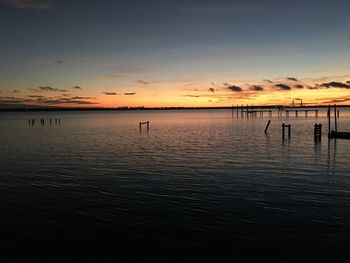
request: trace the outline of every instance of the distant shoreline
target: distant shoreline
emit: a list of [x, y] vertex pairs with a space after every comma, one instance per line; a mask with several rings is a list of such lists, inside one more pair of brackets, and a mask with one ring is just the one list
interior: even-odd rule
[[[0, 108], [0, 112], [21, 112], [32, 111], [30, 112], [37, 111], [131, 111], [142, 110], [146, 111], [151, 110], [206, 110], [229, 109], [236, 109], [247, 108], [247, 106], [235, 106], [233, 107], [117, 107], [113, 108], [93, 107], [45, 107], [21, 108]], [[249, 109], [267, 109], [290, 108], [306, 108], [304, 109], [313, 108], [327, 108], [328, 106], [323, 105], [313, 106], [291, 107], [284, 106], [280, 105], [275, 105], [273, 106], [249, 106]], [[348, 108], [350, 107], [350, 105], [337, 105], [337, 107]]]

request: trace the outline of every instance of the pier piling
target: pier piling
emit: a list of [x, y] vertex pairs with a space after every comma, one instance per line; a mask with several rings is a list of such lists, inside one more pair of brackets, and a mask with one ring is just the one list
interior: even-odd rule
[[291, 124], [287, 124], [283, 123], [282, 126], [282, 137], [284, 140], [285, 136], [285, 128], [288, 128], [288, 138], [291, 138]]
[[271, 120], [269, 120], [264, 131], [265, 135], [266, 134], [271, 122]]
[[145, 122], [139, 122], [139, 126], [140, 132], [142, 130], [142, 126], [145, 125], [146, 125], [148, 131], [149, 129], [149, 121]]

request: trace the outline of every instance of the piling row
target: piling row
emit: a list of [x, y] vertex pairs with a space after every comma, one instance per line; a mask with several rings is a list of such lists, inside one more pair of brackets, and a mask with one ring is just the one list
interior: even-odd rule
[[[35, 126], [36, 122], [36, 120], [34, 119], [28, 119], [28, 122], [29, 126]], [[55, 118], [54, 121], [56, 125], [60, 125], [61, 123], [61, 119], [59, 118]], [[40, 123], [43, 127], [45, 124], [46, 119], [40, 119]], [[53, 121], [53, 119], [51, 118], [49, 119], [48, 120], [50, 125], [52, 125]]]

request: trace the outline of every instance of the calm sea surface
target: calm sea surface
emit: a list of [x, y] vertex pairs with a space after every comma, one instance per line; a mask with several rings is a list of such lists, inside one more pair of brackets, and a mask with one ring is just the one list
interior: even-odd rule
[[[208, 259], [220, 261], [249, 261], [257, 257], [267, 257], [274, 261], [280, 262], [300, 260], [330, 259], [334, 262], [350, 260], [350, 140], [327, 140], [328, 128], [324, 110], [317, 119], [311, 111], [306, 119], [302, 111], [297, 119], [292, 112], [289, 118], [272, 116], [250, 118], [232, 117], [230, 110], [165, 110], [163, 111], [47, 112], [0, 113], [0, 254], [1, 262], [84, 262], [88, 260], [99, 262], [121, 262], [133, 259], [156, 262], [185, 262], [195, 259]], [[338, 130], [350, 132], [350, 113], [341, 109]], [[314, 141], [313, 128], [315, 123], [323, 123], [323, 138], [319, 141]], [[284, 121], [292, 126], [291, 138], [282, 140], [281, 125]], [[138, 125], [139, 121], [150, 121], [149, 132], [145, 127], [140, 131]], [[263, 132], [269, 118], [272, 122], [267, 135]], [[36, 119], [36, 126], [30, 126], [27, 119]], [[55, 124], [54, 118], [61, 118], [61, 125]], [[40, 124], [41, 117], [46, 119], [45, 126]], [[48, 119], [53, 118], [51, 126]]]

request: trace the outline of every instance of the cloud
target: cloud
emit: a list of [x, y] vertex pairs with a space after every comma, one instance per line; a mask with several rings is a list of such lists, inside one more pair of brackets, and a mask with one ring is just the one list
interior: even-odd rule
[[285, 84], [276, 84], [275, 87], [280, 89], [283, 90], [291, 90], [291, 87]]
[[23, 100], [23, 102], [28, 103], [46, 105], [50, 105], [69, 104], [87, 105], [100, 104], [89, 100], [91, 99], [95, 99], [96, 98], [88, 97], [61, 97], [55, 98], [49, 97], [49, 98], [42, 96], [30, 95], [32, 96], [27, 96], [33, 99], [27, 99]]
[[117, 93], [113, 92], [102, 92], [103, 94], [111, 96], [117, 95]]
[[347, 84], [350, 84], [350, 81], [346, 81]]
[[43, 10], [47, 9], [52, 8], [52, 1], [50, 0], [1, 0], [4, 2], [16, 8], [25, 9], [30, 9]]
[[341, 88], [350, 89], [350, 85], [345, 83], [340, 82], [336, 82], [332, 81], [334, 82], [323, 83], [320, 85], [321, 87], [330, 88]]
[[28, 95], [29, 98], [44, 98], [44, 96], [38, 95]]
[[81, 89], [83, 88], [79, 86], [74, 86], [71, 88], [76, 89], [82, 90]]
[[232, 86], [229, 86], [226, 88], [234, 92], [241, 92], [242, 90], [243, 89], [239, 87], [234, 85], [230, 85]]
[[183, 97], [190, 97], [197, 98], [201, 96], [197, 95], [183, 95]]
[[290, 81], [294, 81], [296, 82], [299, 80], [293, 77], [287, 77], [286, 79]]
[[274, 82], [268, 79], [264, 79], [263, 81], [267, 82], [272, 84]]
[[305, 87], [303, 85], [299, 84], [293, 86], [298, 89], [302, 89]]
[[75, 97], [71, 97], [70, 99], [75, 100], [85, 100], [94, 99], [96, 98], [90, 97], [85, 97], [77, 96], [73, 96]]
[[21, 105], [28, 104], [34, 105], [32, 104], [41, 105], [57, 105], [64, 104], [85, 105], [90, 105], [99, 104], [99, 103], [91, 101], [89, 101], [94, 99], [96, 98], [88, 97], [57, 97], [55, 98], [51, 97], [47, 97], [39, 95], [29, 95], [25, 98], [7, 97], [0, 97], [0, 103], [11, 104], [17, 104]]
[[264, 88], [258, 85], [254, 85], [250, 87], [250, 90], [257, 91], [263, 91], [264, 89]]
[[22, 91], [18, 90], [13, 90], [13, 93], [20, 93]]
[[230, 84], [226, 82], [226, 83], [223, 84], [223, 86], [228, 87], [232, 85]]
[[333, 99], [326, 101], [322, 102], [325, 103], [340, 103], [348, 101], [350, 101], [350, 98], [348, 97], [344, 98], [339, 98]]
[[215, 89], [213, 88], [209, 88], [208, 91], [214, 93], [215, 91]]
[[215, 86], [217, 85], [213, 82], [210, 82], [211, 85]]
[[148, 85], [150, 83], [142, 80], [138, 80], [137, 82], [144, 85]]
[[310, 90], [316, 90], [322, 88], [318, 85], [314, 86], [308, 86], [307, 88]]
[[135, 95], [137, 93], [133, 92], [130, 92], [132, 93], [124, 93], [124, 95], [131, 96]]
[[[53, 88], [49, 86], [40, 86], [39, 88], [38, 86], [38, 91], [43, 91], [47, 92], [45, 91], [61, 92], [68, 92], [68, 90]], [[34, 90], [32, 89], [31, 89], [32, 91]]]

